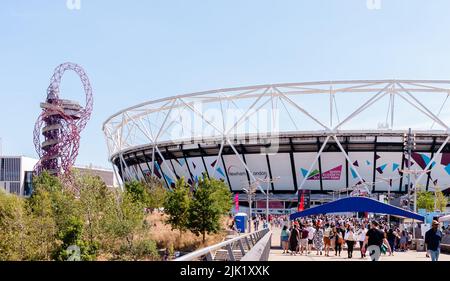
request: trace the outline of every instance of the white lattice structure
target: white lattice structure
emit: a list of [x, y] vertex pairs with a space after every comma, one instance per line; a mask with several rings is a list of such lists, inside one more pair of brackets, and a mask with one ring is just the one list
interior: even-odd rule
[[[218, 177], [228, 182], [232, 191], [240, 192], [245, 185], [256, 183], [263, 194], [268, 190], [273, 193], [294, 193], [304, 188], [319, 192], [350, 188], [363, 184], [373, 191], [386, 191], [387, 187], [399, 192], [405, 192], [402, 170], [405, 166], [403, 136], [411, 127], [416, 137], [415, 164], [422, 171], [413, 182], [432, 188], [437, 185], [444, 189], [450, 185], [450, 168], [447, 164], [450, 111], [446, 103], [450, 93], [450, 81], [410, 80], [365, 80], [361, 81], [336, 81], [276, 84], [221, 89], [182, 95], [146, 102], [123, 110], [108, 118], [103, 125], [110, 159], [116, 172], [123, 180], [140, 179], [147, 173], [155, 174], [165, 180], [168, 187], [172, 186], [175, 179], [183, 176], [193, 182], [197, 180], [202, 169], [209, 176]], [[266, 187], [267, 178], [282, 178], [279, 182], [273, 181]]]

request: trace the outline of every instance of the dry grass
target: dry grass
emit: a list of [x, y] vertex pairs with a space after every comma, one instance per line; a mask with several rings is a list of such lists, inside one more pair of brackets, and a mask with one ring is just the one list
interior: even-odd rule
[[[173, 244], [173, 249], [179, 251], [192, 251], [200, 248], [218, 243], [224, 240], [226, 236], [226, 231], [222, 231], [217, 234], [210, 235], [206, 235], [206, 240], [204, 245], [202, 242], [202, 237], [196, 235], [189, 231], [183, 232], [181, 236], [179, 230], [172, 230], [170, 225], [165, 224], [166, 217], [163, 213], [155, 212], [153, 214], [149, 214], [146, 219], [151, 227], [149, 233], [149, 238], [155, 241], [160, 249], [168, 247]], [[226, 221], [223, 221], [223, 227], [225, 230]]]

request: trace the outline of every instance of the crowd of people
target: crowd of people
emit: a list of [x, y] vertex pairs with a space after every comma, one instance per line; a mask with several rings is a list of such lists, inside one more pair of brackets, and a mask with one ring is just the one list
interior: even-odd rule
[[383, 218], [369, 222], [368, 218], [362, 218], [339, 216], [328, 216], [322, 215], [288, 222], [286, 218], [282, 219], [285, 223], [282, 226], [281, 237], [283, 254], [298, 255], [309, 255], [314, 249], [317, 255], [329, 256], [334, 254], [334, 256], [341, 256], [343, 249], [346, 249], [348, 258], [353, 258], [354, 249], [358, 248], [360, 253], [359, 258], [365, 258], [368, 246], [375, 245], [379, 246], [382, 254], [394, 255], [395, 251], [408, 251], [412, 243], [412, 231], [398, 225], [390, 224]]
[[[367, 258], [368, 247], [373, 246], [377, 246], [383, 255], [394, 255], [395, 252], [404, 252], [410, 250], [412, 245], [413, 237], [412, 227], [407, 225], [401, 225], [397, 223], [387, 221], [387, 217], [383, 216], [374, 219], [335, 215], [321, 215], [298, 219], [290, 221], [288, 215], [270, 215], [266, 218], [264, 214], [253, 215], [251, 222], [255, 231], [268, 227], [272, 228], [281, 228], [281, 243], [283, 254], [294, 255], [309, 255], [315, 251], [316, 256], [341, 256], [344, 249], [347, 253], [347, 258], [352, 259], [356, 248], [359, 253], [359, 258]], [[428, 233], [428, 237], [434, 237], [437, 235], [439, 241], [448, 232], [450, 232], [450, 228], [442, 227], [442, 231], [436, 227], [440, 224], [434, 220], [432, 225], [433, 235]], [[431, 256], [432, 260], [437, 260], [439, 254], [435, 248], [435, 243], [428, 238], [428, 242], [425, 241], [428, 252], [435, 251]]]

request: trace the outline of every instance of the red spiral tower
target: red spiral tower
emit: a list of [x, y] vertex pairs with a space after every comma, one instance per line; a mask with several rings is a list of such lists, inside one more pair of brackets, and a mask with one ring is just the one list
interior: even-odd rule
[[[50, 82], [47, 92], [47, 96], [45, 102], [41, 103], [42, 111], [36, 122], [34, 130], [34, 142], [35, 148], [40, 158], [39, 162], [35, 165], [35, 172], [39, 174], [46, 169], [50, 174], [59, 176], [68, 172], [75, 162], [78, 153], [80, 137], [80, 133], [85, 127], [90, 117], [93, 107], [93, 98], [92, 89], [88, 78], [82, 67], [76, 64], [68, 62], [60, 65], [56, 68]], [[81, 80], [84, 90], [86, 98], [84, 108], [78, 102], [70, 100], [65, 100], [60, 98], [60, 84], [63, 75], [67, 70], [71, 70], [78, 74]], [[44, 140], [41, 143], [41, 134]]]

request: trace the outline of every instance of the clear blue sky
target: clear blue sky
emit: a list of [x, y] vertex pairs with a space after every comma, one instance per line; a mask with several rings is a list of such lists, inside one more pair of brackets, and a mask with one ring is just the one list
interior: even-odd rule
[[[100, 127], [107, 117], [121, 109], [144, 101], [172, 95], [217, 88], [265, 83], [347, 79], [450, 79], [450, 0], [381, 0], [381, 10], [368, 10], [365, 0], [186, 0], [135, 1], [115, 0], [81, 0], [81, 10], [68, 10], [65, 0], [3, 0], [0, 4], [0, 132], [4, 153], [36, 156], [32, 140], [33, 125], [40, 111], [39, 102], [43, 101], [53, 69], [62, 62], [71, 61], [82, 65], [90, 77], [95, 93], [94, 110], [92, 119], [83, 133], [78, 163], [108, 166], [106, 144]], [[62, 97], [81, 100], [82, 94], [79, 82], [74, 74], [68, 74], [63, 80]]]

